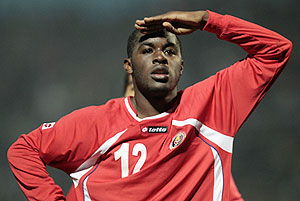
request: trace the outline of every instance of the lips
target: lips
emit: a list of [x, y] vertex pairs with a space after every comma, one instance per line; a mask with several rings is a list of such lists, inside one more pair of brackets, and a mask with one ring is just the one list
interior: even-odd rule
[[163, 82], [167, 82], [169, 78], [169, 71], [167, 67], [163, 66], [156, 66], [151, 73], [152, 80], [153, 79], [157, 81]]

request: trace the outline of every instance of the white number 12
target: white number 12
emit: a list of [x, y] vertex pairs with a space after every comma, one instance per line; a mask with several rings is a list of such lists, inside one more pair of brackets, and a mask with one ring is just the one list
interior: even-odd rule
[[[114, 155], [115, 160], [119, 160], [121, 157], [121, 177], [123, 178], [128, 176], [129, 174], [129, 143], [123, 143], [120, 148], [120, 149], [115, 152]], [[139, 152], [141, 152], [141, 153], [140, 157], [135, 166], [133, 170], [133, 174], [139, 172], [146, 160], [147, 154], [147, 150], [144, 144], [138, 143], [136, 144], [135, 144], [132, 151], [132, 155], [137, 156], [138, 156]]]

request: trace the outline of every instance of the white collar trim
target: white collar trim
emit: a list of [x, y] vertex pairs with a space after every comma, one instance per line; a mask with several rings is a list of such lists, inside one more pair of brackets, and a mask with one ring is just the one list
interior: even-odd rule
[[148, 117], [142, 118], [137, 117], [136, 113], [134, 112], [129, 103], [129, 98], [131, 97], [127, 97], [123, 100], [125, 100], [125, 104], [128, 111], [133, 118], [139, 122], [146, 120], [152, 119], [156, 119], [169, 115], [169, 113], [165, 112], [152, 116]]

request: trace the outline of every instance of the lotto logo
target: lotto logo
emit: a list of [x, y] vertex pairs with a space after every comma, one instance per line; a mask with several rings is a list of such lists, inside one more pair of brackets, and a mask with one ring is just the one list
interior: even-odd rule
[[154, 126], [152, 127], [148, 127], [148, 132], [151, 133], [167, 133], [167, 127], [161, 126]]
[[167, 133], [168, 131], [168, 127], [166, 126], [147, 126], [149, 127], [144, 127], [142, 128], [142, 132], [144, 133], [148, 132], [149, 133]]
[[53, 127], [55, 123], [56, 122], [53, 122], [49, 123], [44, 123], [42, 126], [42, 130], [49, 129]]

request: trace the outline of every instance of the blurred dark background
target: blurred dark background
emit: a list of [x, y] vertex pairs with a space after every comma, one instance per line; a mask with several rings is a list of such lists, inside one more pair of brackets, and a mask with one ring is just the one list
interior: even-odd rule
[[[294, 48], [292, 56], [287, 67], [265, 98], [239, 132], [235, 140], [232, 172], [241, 193], [247, 201], [293, 201], [300, 200], [300, 121], [300, 54], [299, 50], [300, 30], [300, 0], [215, 0], [211, 1], [181, 0], [154, 0], [150, 1], [128, 0], [116, 0], [104, 1], [88, 0], [84, 1], [74, 0], [70, 1], [62, 0], [0, 0], [0, 94], [1, 105], [0, 126], [1, 130], [0, 141], [1, 165], [0, 201], [26, 200], [16, 182], [9, 168], [6, 156], [7, 149], [17, 139], [20, 134], [29, 132], [44, 122], [52, 122], [76, 109], [91, 105], [100, 105], [112, 98], [122, 96], [124, 72], [122, 68], [123, 60], [126, 55], [126, 42], [136, 19], [154, 15], [171, 10], [193, 10], [208, 9], [223, 14], [230, 14], [264, 26], [282, 34], [293, 42]], [[182, 89], [213, 74], [223, 68], [246, 56], [242, 49], [232, 44], [219, 40], [212, 34], [198, 31], [190, 35], [181, 37], [183, 45], [183, 55], [185, 62], [185, 71], [179, 86]], [[49, 167], [49, 172], [66, 193], [72, 183], [66, 174]]]

